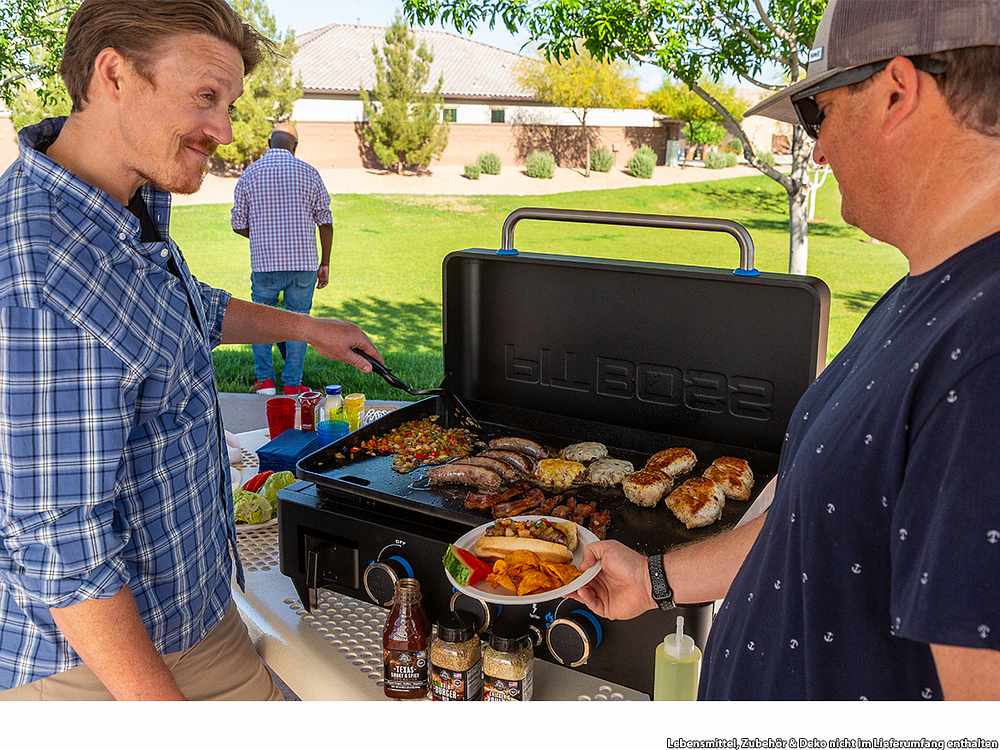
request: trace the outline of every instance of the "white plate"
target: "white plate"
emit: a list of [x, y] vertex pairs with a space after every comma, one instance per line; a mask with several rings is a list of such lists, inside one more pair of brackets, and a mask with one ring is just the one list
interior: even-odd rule
[[[566, 597], [591, 581], [601, 570], [601, 562], [597, 563], [565, 586], [548, 591], [524, 596], [516, 596], [509, 594], [508, 590], [482, 581], [473, 586], [465, 586], [458, 584], [449, 571], [445, 569], [446, 576], [455, 589], [470, 597], [490, 603], [520, 605], [541, 603]], [[578, 544], [571, 562], [579, 568], [583, 559], [583, 547], [598, 541], [597, 537], [589, 530], [577, 524]], [[460, 537], [453, 545], [471, 551], [475, 543], [495, 521], [482, 525]], [[534, 521], [544, 519], [555, 522], [565, 522], [567, 520], [551, 516], [531, 515], [513, 516], [510, 520], [521, 521]]]

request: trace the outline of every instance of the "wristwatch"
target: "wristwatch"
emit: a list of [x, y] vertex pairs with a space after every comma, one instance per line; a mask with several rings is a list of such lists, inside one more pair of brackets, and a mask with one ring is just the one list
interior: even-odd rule
[[660, 610], [669, 610], [675, 606], [673, 591], [668, 582], [664, 567], [662, 554], [656, 554], [648, 557], [648, 568], [651, 585], [651, 597], [656, 603]]

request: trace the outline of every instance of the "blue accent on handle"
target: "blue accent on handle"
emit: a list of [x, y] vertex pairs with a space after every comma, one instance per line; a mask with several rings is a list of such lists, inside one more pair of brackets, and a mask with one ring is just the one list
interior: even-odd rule
[[408, 561], [404, 558], [398, 555], [394, 555], [386, 559], [395, 561], [399, 563], [407, 573], [407, 577], [414, 578], [414, 572], [412, 567]]
[[515, 256], [519, 254], [519, 251], [513, 248], [509, 249], [498, 249], [496, 252], [497, 255], [506, 256]]
[[587, 610], [578, 608], [573, 610], [570, 614], [582, 616], [591, 622], [594, 626], [597, 639], [596, 647], [598, 647], [602, 644], [603, 638], [603, 628], [595, 615]]
[[740, 268], [733, 271], [733, 275], [744, 277], [756, 277], [760, 276], [760, 272], [756, 268], [748, 269], [744, 269]]
[[546, 623], [551, 624], [554, 620], [554, 614], [551, 610], [545, 614], [544, 619]]

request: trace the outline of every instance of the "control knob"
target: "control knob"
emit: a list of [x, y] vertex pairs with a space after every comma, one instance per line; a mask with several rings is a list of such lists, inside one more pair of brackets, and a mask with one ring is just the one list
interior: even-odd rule
[[471, 617], [475, 625], [477, 632], [481, 635], [491, 627], [495, 614], [499, 614], [503, 606], [499, 606], [496, 613], [489, 603], [480, 600], [455, 590], [450, 600], [449, 607], [452, 612], [464, 614]]
[[403, 578], [414, 578], [414, 572], [410, 563], [400, 555], [394, 555], [384, 559], [371, 562], [364, 571], [362, 580], [365, 591], [372, 602], [384, 607], [388, 607], [392, 604], [396, 583]]
[[586, 664], [603, 640], [603, 626], [598, 618], [590, 611], [582, 608], [575, 608], [566, 615], [553, 620], [546, 631], [545, 640], [549, 652], [558, 663], [571, 667], [577, 667]]

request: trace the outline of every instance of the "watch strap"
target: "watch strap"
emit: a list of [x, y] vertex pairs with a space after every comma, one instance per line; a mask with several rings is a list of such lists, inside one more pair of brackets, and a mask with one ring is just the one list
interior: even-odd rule
[[651, 585], [651, 596], [661, 610], [668, 610], [674, 607], [673, 591], [668, 582], [664, 567], [662, 554], [656, 554], [648, 557], [647, 561]]

